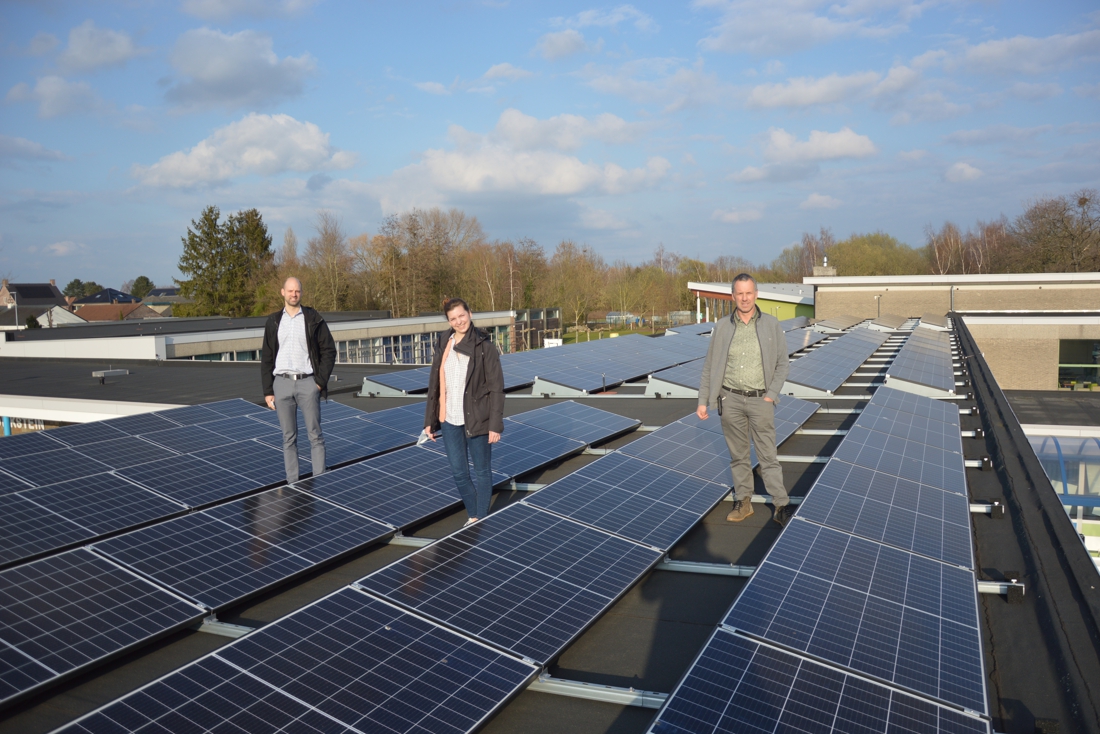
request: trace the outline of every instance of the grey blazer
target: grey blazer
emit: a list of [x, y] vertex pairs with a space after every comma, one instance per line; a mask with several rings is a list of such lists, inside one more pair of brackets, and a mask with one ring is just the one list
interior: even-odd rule
[[[780, 393], [789, 373], [789, 359], [784, 331], [775, 317], [761, 312], [757, 306], [756, 332], [760, 346], [763, 366], [766, 395], [778, 406]], [[715, 325], [701, 375], [698, 404], [711, 410], [716, 408], [724, 377], [729, 348], [737, 328], [747, 328], [737, 316], [735, 311], [730, 317], [719, 320]]]

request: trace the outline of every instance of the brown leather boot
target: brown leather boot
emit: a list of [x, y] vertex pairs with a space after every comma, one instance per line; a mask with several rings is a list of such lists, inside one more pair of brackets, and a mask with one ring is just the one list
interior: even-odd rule
[[730, 522], [739, 522], [755, 513], [751, 505], [751, 501], [735, 500], [733, 503], [733, 509], [727, 516], [726, 520]]

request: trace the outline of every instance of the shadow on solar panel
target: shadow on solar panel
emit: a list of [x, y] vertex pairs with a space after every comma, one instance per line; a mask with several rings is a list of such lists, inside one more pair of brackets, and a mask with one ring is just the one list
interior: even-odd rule
[[61, 730], [66, 734], [132, 730], [169, 732], [202, 731], [370, 732], [460, 734], [475, 730], [533, 679], [539, 669], [349, 587], [344, 588], [92, 713]]
[[0, 572], [0, 660], [0, 706], [7, 705], [20, 696], [82, 669], [102, 662], [123, 651], [200, 620], [205, 612], [83, 548]]

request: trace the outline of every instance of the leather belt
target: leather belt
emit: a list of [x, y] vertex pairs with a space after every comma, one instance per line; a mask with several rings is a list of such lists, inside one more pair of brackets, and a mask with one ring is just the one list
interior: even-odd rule
[[733, 389], [723, 386], [722, 390], [730, 393], [752, 398], [761, 397], [766, 396], [766, 390], [751, 390], [745, 391]]
[[281, 377], [293, 380], [299, 380], [312, 377], [312, 374], [298, 373], [280, 373], [274, 376]]

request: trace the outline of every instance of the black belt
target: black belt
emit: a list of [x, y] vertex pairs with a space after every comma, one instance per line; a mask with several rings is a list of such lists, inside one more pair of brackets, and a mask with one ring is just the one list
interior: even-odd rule
[[744, 391], [730, 388], [723, 386], [722, 389], [727, 392], [751, 398], [762, 397], [766, 395], [766, 390], [752, 390]]
[[280, 373], [274, 376], [295, 380], [299, 380], [312, 377], [312, 372], [311, 374], [299, 373]]

